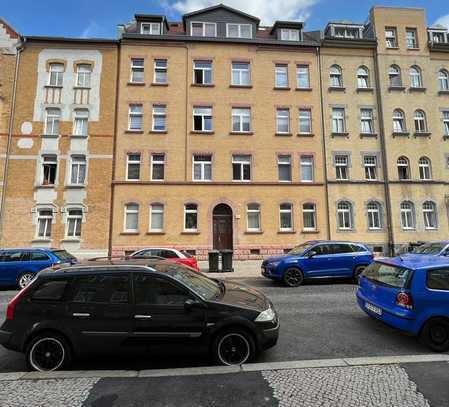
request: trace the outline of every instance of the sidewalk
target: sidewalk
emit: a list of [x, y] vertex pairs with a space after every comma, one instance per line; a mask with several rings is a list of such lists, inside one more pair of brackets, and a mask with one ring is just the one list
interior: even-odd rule
[[199, 261], [198, 264], [202, 272], [211, 277], [216, 278], [246, 278], [257, 277], [261, 275], [261, 268], [262, 260], [239, 260], [233, 262], [234, 272], [218, 273], [209, 273], [208, 262], [206, 261]]

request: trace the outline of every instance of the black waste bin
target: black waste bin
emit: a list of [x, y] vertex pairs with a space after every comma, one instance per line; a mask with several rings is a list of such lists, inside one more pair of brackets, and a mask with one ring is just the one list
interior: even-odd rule
[[223, 250], [221, 251], [222, 259], [222, 272], [233, 272], [233, 251], [231, 250]]
[[208, 252], [209, 272], [218, 272], [219, 270], [219, 256], [220, 252], [216, 250], [213, 250]]

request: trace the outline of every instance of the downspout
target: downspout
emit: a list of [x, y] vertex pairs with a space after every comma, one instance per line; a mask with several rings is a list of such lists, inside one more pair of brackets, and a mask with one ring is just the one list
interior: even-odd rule
[[184, 177], [184, 181], [187, 182], [188, 180], [188, 160], [189, 156], [188, 151], [189, 133], [188, 124], [189, 97], [189, 48], [187, 44], [185, 47], [186, 51], [185, 70], [186, 70], [185, 85], [185, 150]]

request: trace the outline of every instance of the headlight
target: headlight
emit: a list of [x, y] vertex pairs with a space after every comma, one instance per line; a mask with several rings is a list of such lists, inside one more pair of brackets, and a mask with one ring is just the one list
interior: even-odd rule
[[275, 313], [273, 309], [271, 308], [269, 308], [264, 311], [260, 312], [260, 313], [255, 320], [255, 322], [268, 322], [272, 321], [275, 317]]
[[277, 262], [273, 262], [269, 263], [269, 266], [273, 267], [271, 268], [275, 268], [282, 262], [280, 261], [275, 261]]

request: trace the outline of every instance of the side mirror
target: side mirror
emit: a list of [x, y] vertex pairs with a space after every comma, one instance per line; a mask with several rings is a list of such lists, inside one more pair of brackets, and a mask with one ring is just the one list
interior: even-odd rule
[[199, 309], [205, 309], [206, 307], [206, 306], [203, 302], [196, 300], [191, 299], [187, 299], [184, 304], [184, 309], [187, 311], [189, 311], [196, 308]]

